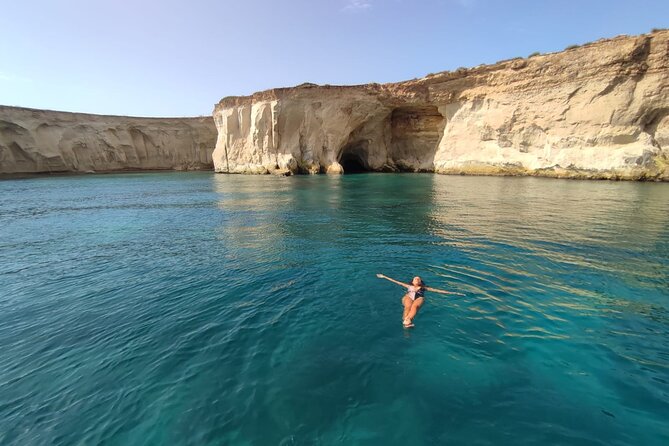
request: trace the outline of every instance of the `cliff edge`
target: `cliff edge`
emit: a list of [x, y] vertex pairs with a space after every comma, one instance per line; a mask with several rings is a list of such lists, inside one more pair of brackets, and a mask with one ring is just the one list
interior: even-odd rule
[[213, 160], [216, 172], [245, 173], [339, 173], [355, 171], [421, 171], [456, 174], [492, 174], [587, 178], [669, 180], [669, 30], [662, 30], [645, 35], [604, 39], [560, 52], [504, 61], [494, 64], [429, 75], [423, 78], [399, 83], [350, 86], [320, 86], [312, 84], [270, 90], [243, 97], [225, 97], [215, 107], [214, 118], [218, 134]]
[[212, 117], [188, 118], [146, 118], [85, 114], [0, 106], [0, 174], [19, 173], [114, 171], [137, 170], [207, 170], [213, 168], [212, 154], [216, 139], [216, 129]]

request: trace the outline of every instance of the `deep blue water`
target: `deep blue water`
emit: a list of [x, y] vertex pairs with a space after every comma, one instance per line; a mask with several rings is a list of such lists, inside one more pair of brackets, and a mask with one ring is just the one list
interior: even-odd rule
[[[0, 181], [0, 445], [280, 445], [499, 444], [668, 445], [669, 435], [669, 184], [654, 184], [396, 174], [296, 177], [230, 176], [207, 173], [156, 173], [38, 178]], [[379, 271], [404, 282], [420, 274], [429, 286], [465, 293], [465, 298], [429, 293], [411, 331], [401, 327], [401, 287], [374, 277]]]

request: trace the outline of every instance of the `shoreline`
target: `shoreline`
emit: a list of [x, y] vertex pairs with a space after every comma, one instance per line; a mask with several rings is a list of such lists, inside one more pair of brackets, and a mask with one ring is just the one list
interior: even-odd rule
[[[379, 171], [368, 171], [338, 175], [333, 177], [364, 175], [370, 174], [379, 175], [435, 175], [461, 177], [473, 177], [528, 178], [551, 180], [561, 180], [595, 182], [608, 182], [645, 183], [668, 184], [669, 178], [632, 178], [620, 175], [609, 173], [597, 176], [588, 176], [584, 173], [575, 172], [570, 175], [535, 173], [482, 172], [478, 173], [421, 171], [399, 171], [395, 172]], [[176, 174], [185, 173], [213, 173], [217, 175], [248, 176], [283, 177], [310, 177], [319, 176], [332, 177], [334, 176], [323, 173], [313, 174], [301, 173], [286, 175], [281, 175], [273, 173], [259, 174], [240, 172], [218, 172], [213, 169], [178, 170], [172, 169], [129, 169], [125, 170], [115, 170], [84, 172], [72, 172], [68, 171], [54, 172], [1, 173], [0, 174], [0, 181], [5, 181], [54, 177], [69, 177], [100, 176], [118, 174], [157, 174], [172, 173]]]

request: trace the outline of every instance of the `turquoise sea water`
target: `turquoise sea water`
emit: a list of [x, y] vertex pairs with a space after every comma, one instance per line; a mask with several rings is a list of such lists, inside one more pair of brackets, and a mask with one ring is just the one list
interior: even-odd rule
[[[207, 173], [156, 173], [23, 179], [0, 181], [0, 444], [5, 445], [334, 445], [531, 444], [668, 445], [669, 433], [669, 184], [651, 184], [397, 174], [297, 177], [230, 176]], [[378, 271], [405, 281], [418, 274], [432, 287], [464, 292], [465, 298], [429, 293], [413, 330], [402, 329], [400, 287], [374, 277]]]

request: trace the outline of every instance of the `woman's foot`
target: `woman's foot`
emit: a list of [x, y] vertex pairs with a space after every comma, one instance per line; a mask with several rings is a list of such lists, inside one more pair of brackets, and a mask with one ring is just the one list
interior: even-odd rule
[[412, 319], [406, 318], [403, 320], [403, 324], [405, 328], [413, 327], [414, 325], [411, 320]]

